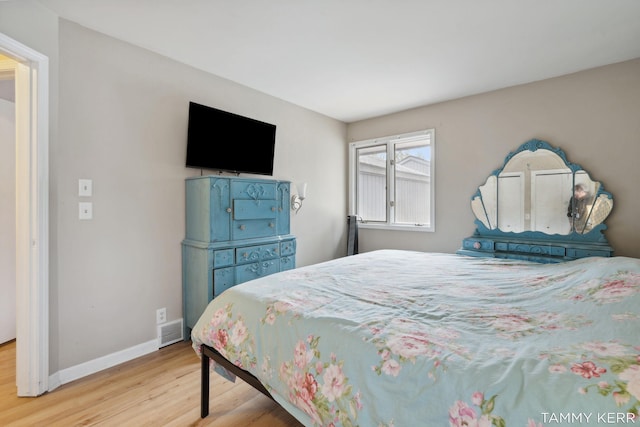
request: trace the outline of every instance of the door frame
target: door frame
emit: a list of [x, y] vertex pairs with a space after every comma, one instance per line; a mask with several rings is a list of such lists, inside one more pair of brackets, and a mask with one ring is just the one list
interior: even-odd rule
[[0, 52], [17, 61], [15, 72], [16, 88], [16, 306], [17, 310], [16, 327], [16, 383], [18, 396], [37, 396], [47, 391], [49, 386], [49, 161], [48, 153], [49, 137], [49, 62], [48, 57], [0, 33]]

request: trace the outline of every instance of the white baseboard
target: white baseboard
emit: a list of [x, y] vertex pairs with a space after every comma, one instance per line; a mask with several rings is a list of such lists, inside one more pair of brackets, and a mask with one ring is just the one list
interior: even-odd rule
[[68, 368], [59, 371], [49, 377], [49, 391], [53, 390], [61, 385], [117, 365], [158, 350], [158, 340], [155, 339], [129, 348]]

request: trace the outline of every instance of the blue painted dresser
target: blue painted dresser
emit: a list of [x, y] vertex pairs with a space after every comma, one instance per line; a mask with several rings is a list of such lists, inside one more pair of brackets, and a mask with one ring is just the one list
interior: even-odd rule
[[290, 232], [290, 182], [264, 179], [232, 178], [217, 176], [202, 176], [186, 179], [186, 236], [182, 243], [183, 281], [183, 313], [185, 320], [186, 338], [190, 337], [189, 333], [210, 301], [225, 290], [240, 283], [295, 267], [296, 239]]

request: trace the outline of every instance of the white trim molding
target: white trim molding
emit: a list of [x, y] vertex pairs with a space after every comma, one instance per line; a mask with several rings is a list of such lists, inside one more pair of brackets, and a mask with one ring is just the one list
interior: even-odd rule
[[37, 396], [48, 391], [49, 363], [49, 181], [48, 155], [49, 135], [49, 61], [47, 57], [20, 43], [0, 33], [0, 52], [18, 62], [15, 72], [16, 90], [16, 287], [17, 318], [16, 323], [16, 380], [19, 396]]
[[49, 378], [49, 382], [52, 390], [59, 386], [103, 370], [126, 362], [153, 352], [158, 350], [158, 340], [155, 339], [120, 351], [68, 368], [61, 370]]

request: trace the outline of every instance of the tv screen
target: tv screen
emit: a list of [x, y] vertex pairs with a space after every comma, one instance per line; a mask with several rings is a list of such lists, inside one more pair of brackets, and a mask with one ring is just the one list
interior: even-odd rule
[[190, 101], [189, 109], [186, 166], [188, 167], [236, 173], [246, 173], [268, 175], [273, 175], [273, 167], [275, 143], [276, 126], [271, 124], [196, 103]]

